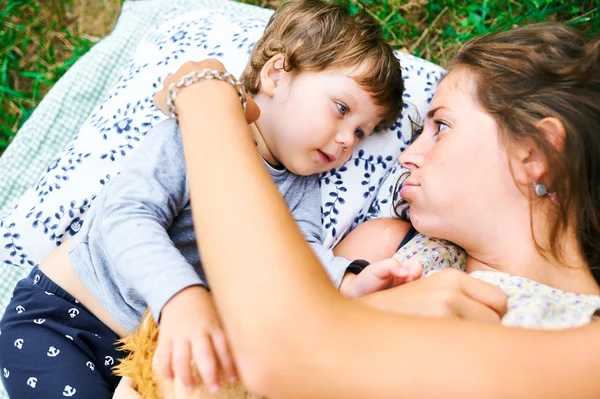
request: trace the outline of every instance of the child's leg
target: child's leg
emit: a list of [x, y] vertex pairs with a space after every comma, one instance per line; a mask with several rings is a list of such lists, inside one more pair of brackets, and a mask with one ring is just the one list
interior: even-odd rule
[[20, 281], [13, 292], [13, 296], [0, 323], [0, 371], [4, 385], [10, 397], [22, 399], [31, 398], [63, 398], [67, 397], [93, 399], [106, 399], [111, 398], [120, 378], [112, 374], [111, 370], [123, 355], [114, 345], [118, 337], [69, 294], [57, 285], [35, 267], [28, 277]]

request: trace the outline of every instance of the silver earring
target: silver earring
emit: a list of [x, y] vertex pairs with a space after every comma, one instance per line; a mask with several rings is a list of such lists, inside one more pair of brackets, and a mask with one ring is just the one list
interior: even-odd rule
[[548, 194], [547, 188], [544, 184], [540, 183], [536, 183], [534, 187], [535, 194], [538, 196], [542, 197]]

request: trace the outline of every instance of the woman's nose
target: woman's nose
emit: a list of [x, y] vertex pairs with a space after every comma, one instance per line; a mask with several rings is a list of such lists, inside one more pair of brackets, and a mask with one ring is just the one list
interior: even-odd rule
[[403, 167], [409, 170], [413, 170], [420, 167], [422, 164], [423, 154], [412, 144], [404, 150], [398, 157], [398, 163]]

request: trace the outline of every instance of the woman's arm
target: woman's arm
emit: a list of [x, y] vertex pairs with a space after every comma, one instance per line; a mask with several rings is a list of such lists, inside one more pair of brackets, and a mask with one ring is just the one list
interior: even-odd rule
[[377, 311], [345, 298], [338, 294], [301, 235], [254, 149], [235, 91], [222, 82], [208, 81], [193, 85], [181, 91], [177, 101], [194, 211], [194, 221], [206, 271], [211, 284], [243, 378], [250, 388], [271, 397], [335, 398], [396, 397], [501, 397], [593, 397], [600, 391], [600, 380], [596, 375], [600, 362], [599, 325], [563, 332], [541, 332], [509, 329], [496, 326], [449, 320], [431, 320], [398, 316]]
[[396, 253], [400, 244], [408, 232], [411, 226], [409, 222], [403, 220], [391, 218], [380, 218], [373, 219], [361, 224], [349, 233], [334, 249], [334, 254], [348, 259], [365, 259], [371, 263], [390, 258]]

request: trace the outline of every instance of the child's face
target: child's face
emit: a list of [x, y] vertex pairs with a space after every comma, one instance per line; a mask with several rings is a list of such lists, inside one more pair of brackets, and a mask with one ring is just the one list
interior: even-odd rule
[[382, 110], [373, 103], [369, 93], [362, 88], [352, 77], [357, 70], [328, 70], [320, 72], [304, 72], [293, 77], [288, 73], [279, 71], [272, 74], [274, 85], [269, 95], [259, 94], [256, 99], [261, 109], [261, 115], [257, 125], [272, 155], [284, 166], [293, 173], [300, 175], [308, 175], [324, 172], [340, 166], [349, 159], [358, 142], [372, 133], [376, 125], [380, 122]]

